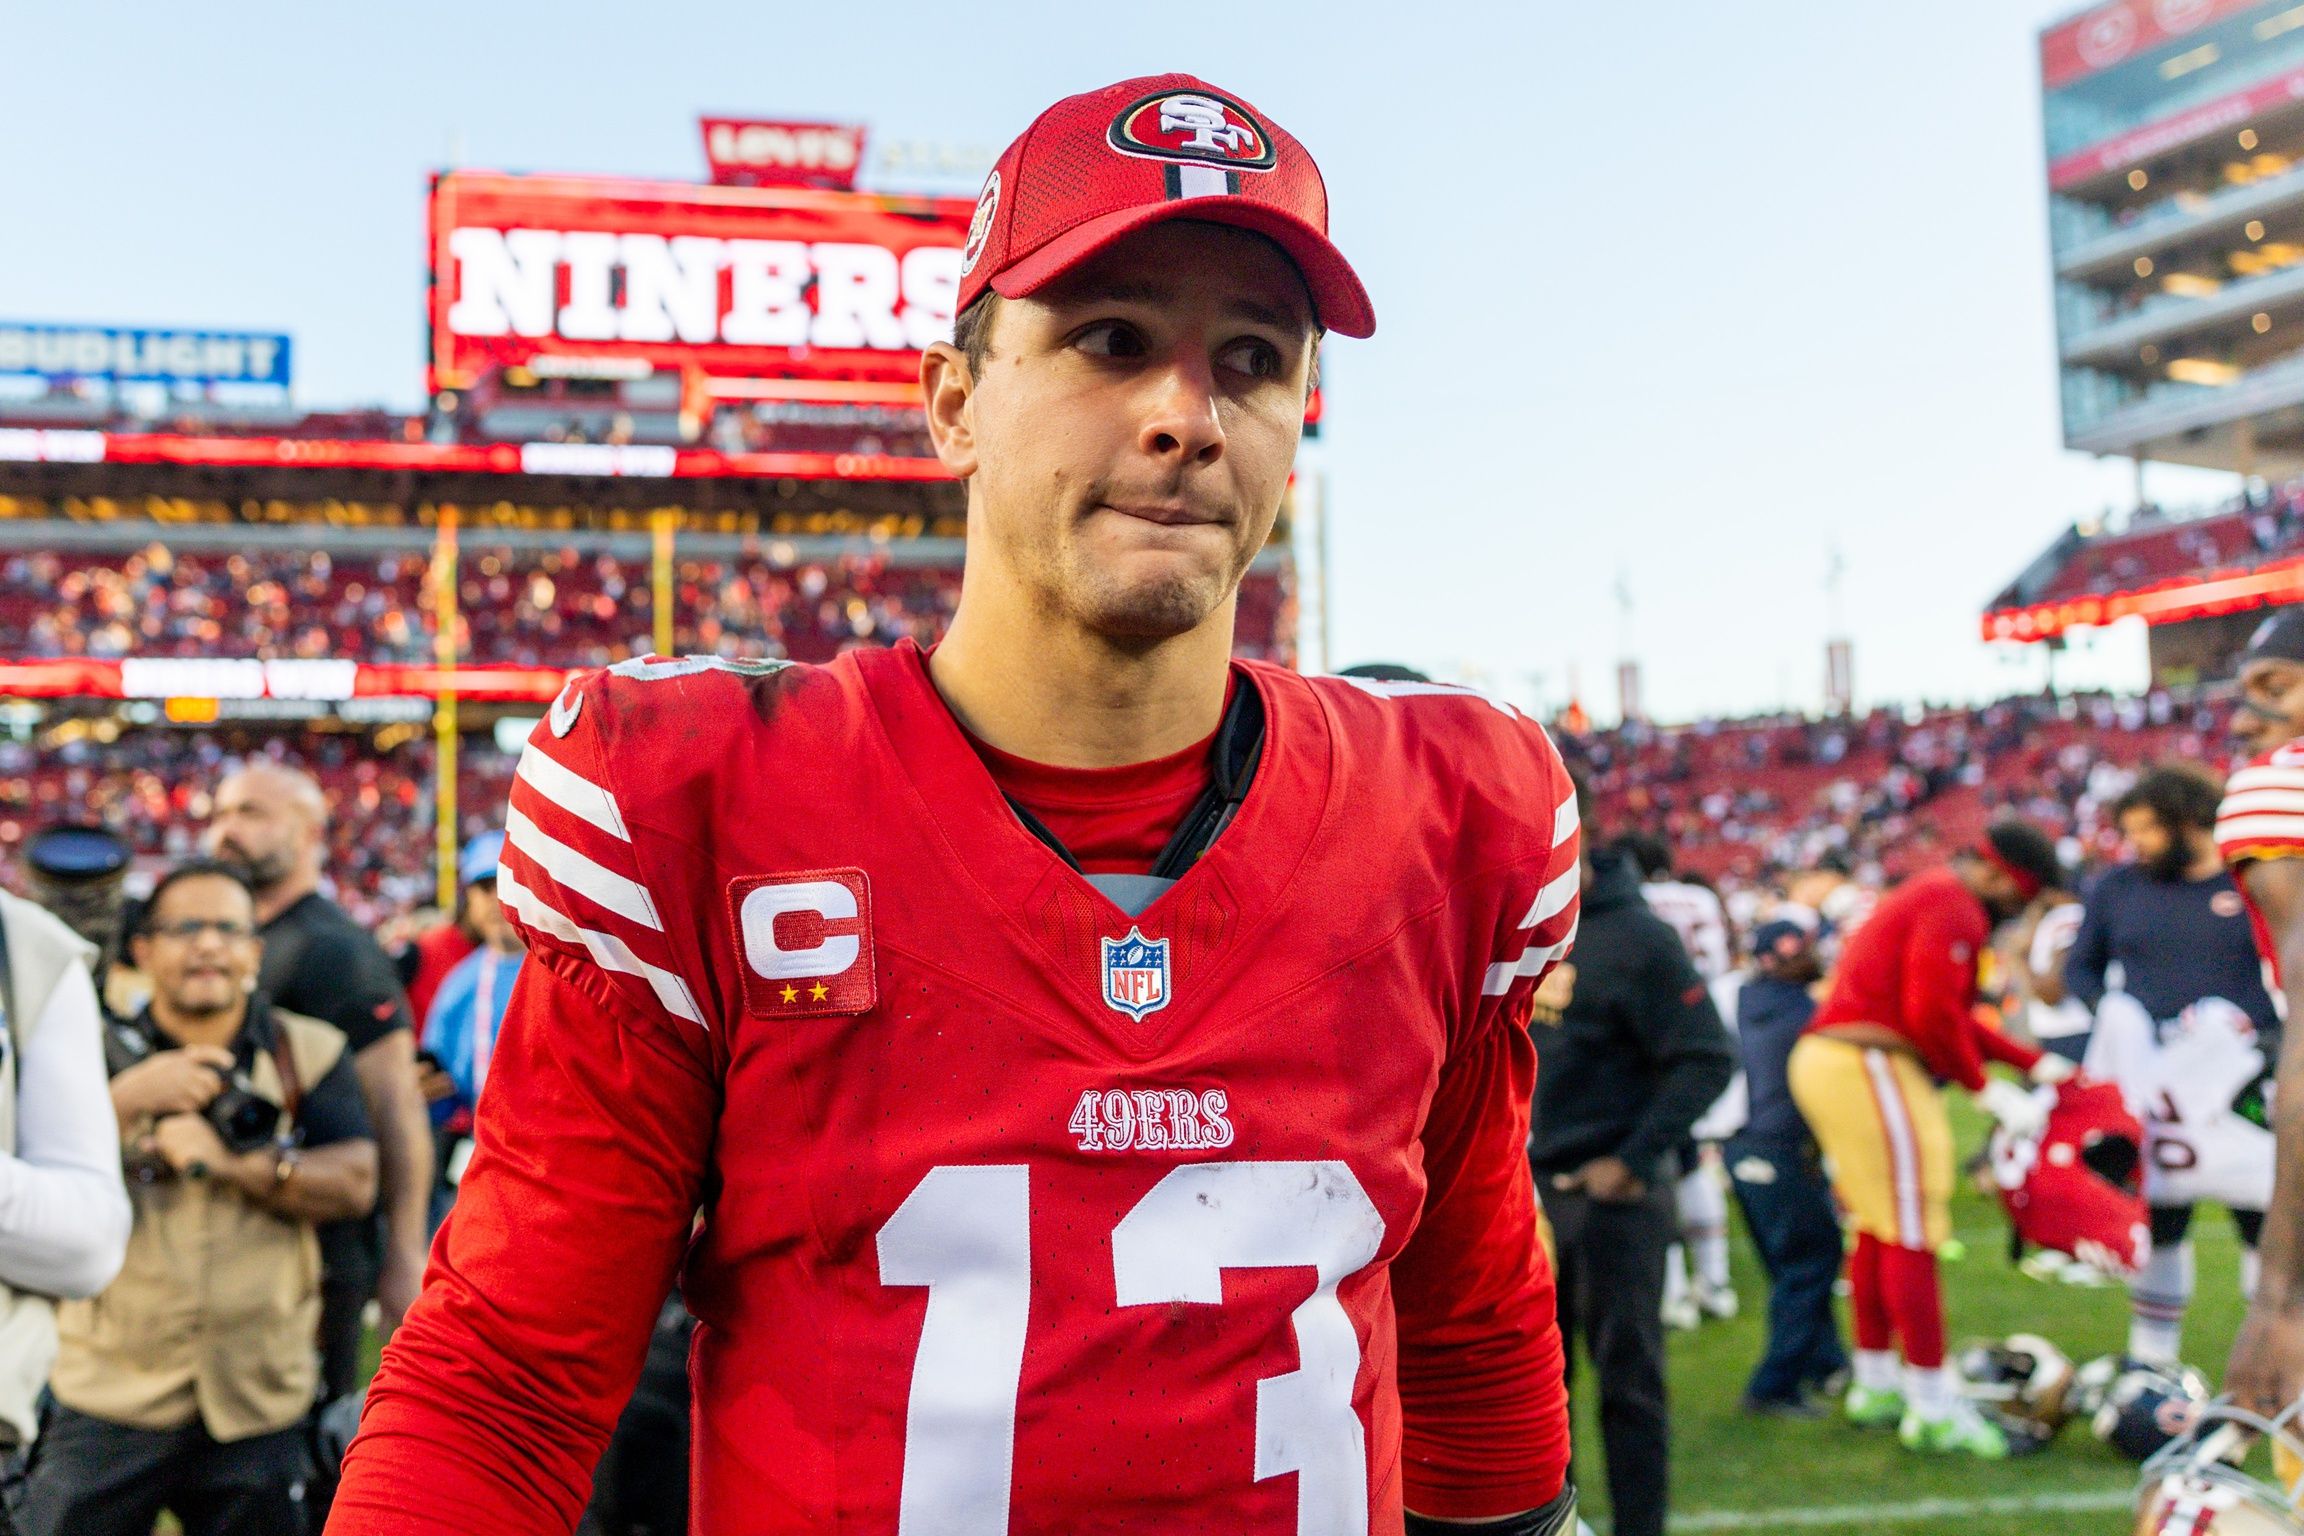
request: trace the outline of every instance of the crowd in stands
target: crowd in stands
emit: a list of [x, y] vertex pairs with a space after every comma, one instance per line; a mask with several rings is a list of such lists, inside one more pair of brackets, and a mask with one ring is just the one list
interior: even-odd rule
[[[12, 882], [22, 875], [14, 854], [30, 834], [63, 821], [95, 822], [108, 826], [130, 842], [140, 863], [156, 869], [192, 858], [211, 811], [210, 792], [235, 768], [258, 758], [304, 769], [319, 779], [331, 805], [325, 860], [339, 903], [365, 924], [378, 925], [433, 899], [433, 747], [427, 734], [381, 750], [369, 735], [148, 729], [125, 731], [110, 739], [95, 731], [41, 744], [0, 740], [0, 874]], [[467, 737], [458, 754], [459, 809], [467, 837], [500, 824], [516, 760], [490, 748], [483, 737]]]
[[1777, 872], [1837, 864], [1871, 885], [1891, 883], [1972, 841], [1995, 814], [2019, 813], [2064, 839], [2067, 860], [2112, 858], [2118, 842], [2109, 809], [2142, 763], [2172, 759], [2219, 766], [2231, 756], [2226, 705], [2181, 704], [2163, 692], [2143, 697], [2012, 698], [1988, 705], [1815, 720], [1789, 717], [1661, 729], [1641, 723], [1562, 739], [1563, 750], [1590, 776], [1604, 826], [1654, 831], [1672, 845], [1682, 867], [1729, 885], [1750, 884]]
[[[2109, 809], [2143, 763], [2177, 760], [2221, 766], [2229, 757], [2226, 708], [2150, 697], [2015, 698], [1984, 706], [1813, 720], [1789, 716], [1659, 729], [1643, 723], [1559, 738], [1566, 756], [1590, 778], [1601, 824], [1617, 831], [1648, 830], [1667, 838], [1683, 869], [1730, 888], [1755, 885], [1785, 872], [1837, 866], [1870, 887], [1892, 883], [1972, 841], [1995, 814], [2018, 813], [2062, 838], [2068, 861], [2113, 859], [2119, 842]], [[379, 750], [367, 736], [152, 729], [40, 744], [0, 742], [0, 868], [26, 835], [60, 819], [96, 819], [121, 830], [154, 865], [189, 856], [208, 812], [203, 795], [235, 763], [254, 754], [305, 768], [318, 777], [333, 803], [331, 859], [344, 903], [365, 921], [381, 923], [432, 897], [431, 741], [425, 735]], [[472, 735], [459, 755], [463, 834], [485, 831], [507, 796], [513, 761]]]
[[[436, 655], [428, 557], [422, 551], [331, 555], [328, 551], [176, 549], [157, 542], [132, 554], [16, 550], [0, 558], [0, 657], [348, 657], [377, 662], [423, 662]], [[740, 559], [680, 559], [675, 587], [676, 651], [822, 661], [855, 644], [889, 644], [908, 635], [925, 643], [943, 630], [958, 599], [957, 569], [898, 564], [874, 553], [797, 563], [764, 553]], [[537, 551], [467, 546], [459, 572], [460, 659], [480, 663], [584, 667], [610, 664], [651, 650], [653, 586], [648, 562], [570, 548]], [[1240, 631], [1244, 655], [1286, 661], [1285, 591], [1278, 577], [1257, 575], [1243, 592]]]
[[2144, 588], [2158, 582], [2205, 571], [2244, 568], [2304, 554], [2304, 481], [2271, 488], [2259, 487], [2202, 515], [2176, 516], [2148, 502], [2117, 529], [2090, 533], [2070, 528], [2048, 552], [1991, 604], [1996, 609]]

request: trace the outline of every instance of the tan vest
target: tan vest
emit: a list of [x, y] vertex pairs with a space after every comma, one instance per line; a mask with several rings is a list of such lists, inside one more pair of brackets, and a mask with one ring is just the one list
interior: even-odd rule
[[[0, 1057], [0, 1148], [13, 1155], [17, 1144], [17, 1062], [32, 1029], [44, 1015], [55, 988], [74, 961], [92, 970], [99, 953], [43, 908], [0, 891], [0, 923], [4, 923], [8, 958], [8, 990], [19, 1016], [6, 1021], [14, 1043]], [[37, 1428], [36, 1402], [59, 1347], [54, 1305], [49, 1299], [0, 1285], [0, 1439], [28, 1446]]]
[[[216, 1441], [229, 1442], [289, 1427], [306, 1416], [316, 1395], [320, 1260], [313, 1227], [264, 1211], [221, 1180], [177, 1179], [129, 1186], [136, 1216], [122, 1271], [109, 1288], [91, 1300], [63, 1302], [57, 1310], [62, 1342], [50, 1384], [60, 1403], [81, 1413], [146, 1430], [173, 1429], [199, 1419]], [[346, 1037], [326, 1023], [272, 1008], [274, 1028], [285, 1029], [301, 1083], [308, 1093], [343, 1056]], [[271, 1054], [259, 1051], [249, 1075], [256, 1092], [276, 1103], [285, 1103], [284, 1089]]]

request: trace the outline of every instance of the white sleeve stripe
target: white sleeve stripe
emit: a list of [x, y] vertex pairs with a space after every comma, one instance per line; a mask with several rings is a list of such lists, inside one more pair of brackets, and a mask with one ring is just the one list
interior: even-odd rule
[[2296, 815], [2304, 812], [2304, 790], [2243, 790], [2237, 794], [2225, 794], [2222, 811], [2216, 811], [2216, 820], [2229, 820], [2237, 815]]
[[1576, 796], [1572, 792], [1556, 810], [1554, 825], [1554, 848], [1559, 847], [1567, 843], [1579, 830], [1580, 819]]
[[579, 926], [518, 883], [508, 865], [499, 870], [497, 889], [502, 905], [533, 927], [567, 943], [582, 945], [602, 968], [639, 977], [648, 984], [666, 1011], [709, 1029], [686, 982], [676, 974], [642, 960], [619, 937]]
[[515, 776], [553, 805], [597, 827], [623, 842], [632, 841], [615, 799], [607, 789], [572, 771], [530, 741], [523, 749]]
[[2239, 769], [2231, 775], [2226, 785], [2227, 795], [2243, 791], [2264, 789], [2275, 790], [2304, 791], [2304, 768], [2258, 765]]
[[1568, 933], [1559, 943], [1547, 946], [1531, 945], [1516, 961], [1501, 961], [1490, 965], [1484, 976], [1482, 990], [1483, 996], [1498, 996], [1504, 994], [1516, 980], [1538, 975], [1547, 967], [1567, 955], [1575, 942], [1577, 924], [1572, 924]]
[[1581, 881], [1580, 862], [1562, 873], [1541, 890], [1528, 914], [1517, 926], [1523, 929], [1533, 928], [1564, 911], [1579, 893]]
[[2304, 816], [2264, 814], [2247, 814], [2218, 820], [2214, 835], [2219, 843], [2238, 842], [2244, 843], [2264, 839], [2304, 839]]
[[550, 837], [516, 807], [507, 807], [506, 833], [510, 845], [531, 859], [562, 886], [582, 894], [605, 909], [651, 929], [662, 931], [663, 925], [648, 891], [640, 883], [607, 869], [571, 847]]

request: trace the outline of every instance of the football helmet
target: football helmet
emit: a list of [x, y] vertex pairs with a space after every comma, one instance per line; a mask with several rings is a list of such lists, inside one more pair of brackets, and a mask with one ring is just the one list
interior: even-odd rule
[[1961, 1352], [1956, 1362], [1966, 1396], [2008, 1434], [2012, 1448], [2037, 1449], [2050, 1441], [2072, 1416], [2071, 1396], [2077, 1372], [2071, 1360], [2052, 1343], [2036, 1335], [2018, 1334], [1998, 1343], [1972, 1345]]
[[[2147, 1461], [2140, 1482], [2136, 1536], [2304, 1536], [2298, 1501], [2304, 1494], [2304, 1443], [2298, 1440], [2297, 1406], [2270, 1422], [2221, 1401], [2201, 1406], [2191, 1430]], [[2270, 1440], [2278, 1482], [2252, 1475], [2239, 1465], [2249, 1444], [2258, 1437]]]
[[2197, 1371], [2181, 1365], [2159, 1366], [2126, 1361], [2093, 1414], [2091, 1426], [2096, 1438], [2135, 1461], [2144, 1462], [2189, 1435], [2213, 1395], [2205, 1378]]
[[2149, 1219], [2142, 1193], [2142, 1126], [2128, 1110], [2117, 1087], [2080, 1077], [2057, 1085], [2044, 1129], [2036, 1136], [2018, 1136], [2001, 1127], [1991, 1137], [1989, 1153], [1994, 1184], [2020, 1240], [2068, 1254], [2122, 1278], [2141, 1268], [2150, 1253]]

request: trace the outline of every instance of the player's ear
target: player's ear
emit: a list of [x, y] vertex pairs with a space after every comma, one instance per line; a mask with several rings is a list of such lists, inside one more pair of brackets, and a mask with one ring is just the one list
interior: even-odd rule
[[978, 457], [971, 407], [975, 386], [968, 360], [959, 348], [949, 343], [936, 342], [925, 348], [921, 356], [920, 375], [928, 432], [937, 456], [946, 469], [962, 480], [974, 475]]

